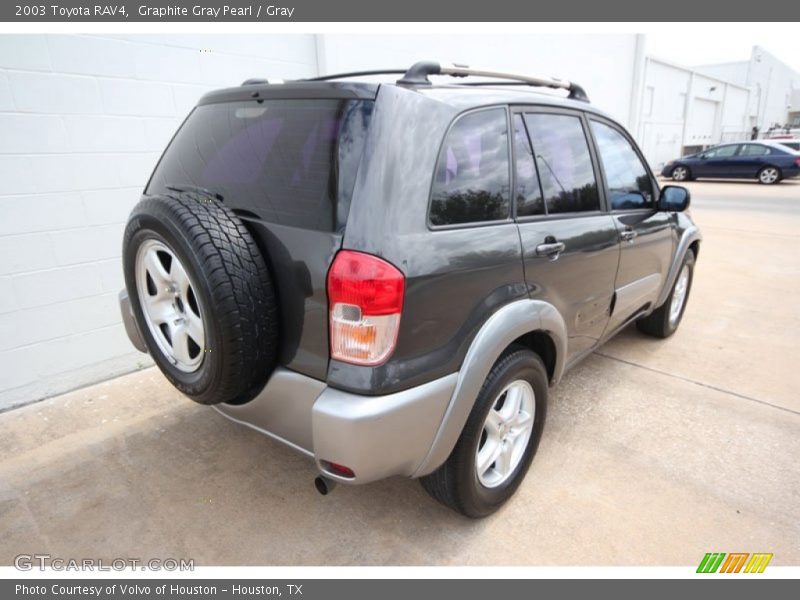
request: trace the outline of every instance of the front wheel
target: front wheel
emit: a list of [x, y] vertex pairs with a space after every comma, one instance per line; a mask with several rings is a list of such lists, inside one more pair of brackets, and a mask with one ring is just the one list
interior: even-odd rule
[[672, 170], [671, 177], [674, 181], [682, 182], [685, 181], [689, 181], [692, 179], [690, 170], [686, 167], [682, 165], [678, 165]]
[[662, 338], [668, 337], [676, 331], [682, 319], [691, 287], [695, 262], [695, 256], [693, 250], [688, 250], [669, 296], [664, 303], [649, 315], [636, 321], [637, 328], [642, 332], [653, 337]]
[[547, 405], [548, 381], [547, 372], [540, 358], [530, 350], [516, 346], [511, 348], [495, 363], [483, 385], [468, 420], [454, 449], [447, 461], [437, 471], [421, 479], [424, 489], [437, 500], [456, 511], [473, 518], [485, 517], [494, 512], [513, 495], [523, 479], [537, 449], [544, 425]]
[[780, 182], [781, 178], [781, 174], [779, 169], [775, 167], [769, 166], [761, 169], [758, 174], [758, 179], [759, 183], [767, 185], [771, 185]]

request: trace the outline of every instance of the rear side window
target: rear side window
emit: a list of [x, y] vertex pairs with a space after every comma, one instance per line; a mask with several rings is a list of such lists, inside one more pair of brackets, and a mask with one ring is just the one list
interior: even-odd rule
[[458, 119], [448, 133], [440, 153], [433, 183], [429, 218], [432, 225], [438, 226], [504, 220], [510, 215], [510, 184], [508, 138], [506, 112], [502, 107], [469, 113]]
[[552, 214], [599, 210], [599, 196], [588, 144], [580, 118], [576, 116], [544, 113], [527, 113], [524, 118], [530, 135], [548, 214]]
[[591, 121], [591, 125], [609, 192], [612, 209], [624, 209], [651, 208], [654, 204], [653, 184], [647, 169], [630, 143], [619, 131], [601, 122]]
[[146, 190], [148, 194], [165, 193], [171, 188], [202, 188], [222, 196], [226, 205], [247, 210], [268, 221], [284, 225], [334, 232], [344, 227], [373, 106], [372, 101], [357, 100], [321, 99], [317, 100], [272, 100], [210, 104], [197, 107], [188, 118], [164, 154]]
[[760, 145], [756, 144], [748, 144], [742, 146], [739, 155], [742, 156], [764, 156], [770, 154], [770, 149], [765, 146]]

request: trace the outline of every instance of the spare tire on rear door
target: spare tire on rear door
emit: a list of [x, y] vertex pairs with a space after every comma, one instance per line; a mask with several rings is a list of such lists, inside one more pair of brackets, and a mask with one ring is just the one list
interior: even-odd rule
[[177, 389], [200, 404], [245, 403], [257, 394], [274, 368], [278, 345], [278, 317], [275, 291], [265, 260], [251, 234], [237, 216], [212, 195], [203, 192], [183, 191], [172, 194], [145, 198], [133, 210], [125, 231], [123, 245], [123, 263], [126, 285], [135, 318], [150, 353], [163, 373]]

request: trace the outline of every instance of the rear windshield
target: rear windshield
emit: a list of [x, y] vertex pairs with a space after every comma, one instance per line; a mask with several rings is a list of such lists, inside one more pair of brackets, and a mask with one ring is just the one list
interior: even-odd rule
[[172, 189], [203, 189], [221, 195], [226, 206], [248, 211], [267, 221], [285, 225], [325, 231], [339, 231], [345, 225], [356, 175], [374, 102], [362, 100], [316, 99], [312, 100], [275, 100], [219, 103], [199, 106], [192, 112], [171, 143], [156, 169], [146, 190], [147, 194], [165, 193]]

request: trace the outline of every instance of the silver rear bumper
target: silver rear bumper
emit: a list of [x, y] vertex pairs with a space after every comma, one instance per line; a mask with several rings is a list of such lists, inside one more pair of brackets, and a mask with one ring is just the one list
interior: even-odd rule
[[[257, 430], [314, 458], [319, 470], [332, 479], [353, 484], [367, 483], [395, 475], [411, 477], [428, 455], [452, 396], [458, 375], [454, 374], [398, 393], [382, 396], [362, 396], [327, 387], [325, 383], [279, 367], [273, 374], [264, 390], [253, 400], [243, 405], [219, 404], [213, 408], [228, 418]], [[354, 478], [344, 477], [329, 468], [328, 463], [343, 465], [355, 472]]]
[[[219, 404], [212, 407], [229, 419], [252, 428], [312, 457], [320, 471], [330, 478], [349, 483], [365, 483], [396, 475], [412, 477], [426, 460], [438, 433], [455, 388], [458, 377], [456, 373], [398, 393], [381, 396], [362, 396], [327, 387], [323, 382], [278, 366], [263, 390], [252, 400], [242, 405]], [[140, 351], [148, 352], [132, 312], [127, 292], [123, 289], [118, 296], [124, 325], [132, 344]], [[350, 479], [330, 470], [330, 462], [346, 466], [356, 474]]]

